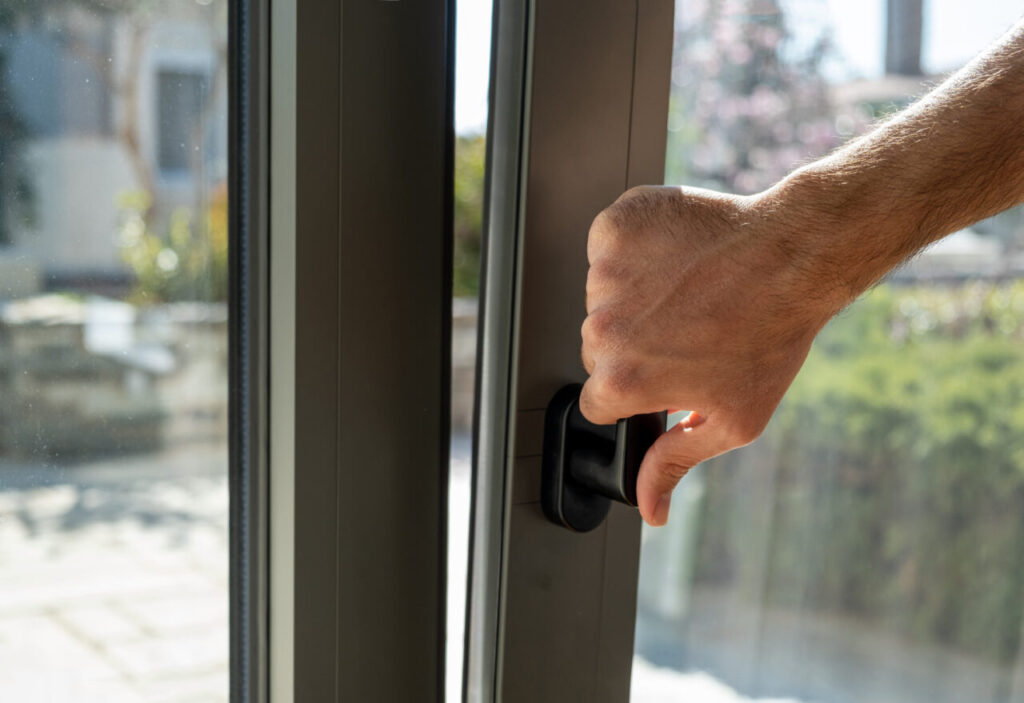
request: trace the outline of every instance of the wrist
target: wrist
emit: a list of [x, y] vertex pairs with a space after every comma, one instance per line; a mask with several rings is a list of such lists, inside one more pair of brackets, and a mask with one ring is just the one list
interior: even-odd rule
[[881, 191], [868, 179], [860, 179], [823, 161], [796, 171], [768, 190], [756, 196], [756, 209], [765, 235], [796, 275], [794, 283], [820, 313], [829, 318], [844, 308], [905, 258], [907, 254], [898, 248], [900, 238], [893, 235], [900, 226], [887, 194]]

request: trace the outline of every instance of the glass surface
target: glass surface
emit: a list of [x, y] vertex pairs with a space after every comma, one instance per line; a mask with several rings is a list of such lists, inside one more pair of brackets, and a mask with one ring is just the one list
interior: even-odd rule
[[202, 129], [201, 118], [206, 89], [206, 73], [201, 69], [192, 71], [162, 70], [157, 75], [157, 112], [159, 116], [158, 131], [158, 163], [161, 171], [187, 171], [192, 157], [186, 145], [193, 143], [193, 134]]
[[0, 0], [0, 701], [219, 702], [228, 700], [227, 257], [227, 0], [113, 0], [105, 2]]
[[488, 0], [457, 0], [456, 5], [456, 40], [454, 212], [452, 382], [451, 465], [449, 493], [446, 672], [446, 701], [462, 701], [462, 691], [471, 492], [471, 442], [477, 345], [477, 322], [483, 209], [485, 138], [488, 103], [492, 1]]
[[[668, 527], [644, 530], [631, 701], [713, 703], [772, 700], [810, 703], [1024, 701], [1024, 258], [1024, 219], [1017, 209], [953, 234], [892, 275], [827, 326], [763, 437], [751, 446], [699, 466], [680, 483]], [[1017, 19], [1020, 9], [1000, 0], [858, 3], [805, 0], [679, 0], [677, 11], [666, 180], [743, 193], [757, 192], [802, 162], [837, 146], [971, 58]]]

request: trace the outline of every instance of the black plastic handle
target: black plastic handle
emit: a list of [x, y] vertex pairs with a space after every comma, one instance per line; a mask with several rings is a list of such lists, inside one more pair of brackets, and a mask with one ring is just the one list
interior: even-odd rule
[[580, 384], [571, 384], [560, 389], [551, 400], [546, 413], [542, 478], [542, 506], [547, 517], [553, 522], [575, 531], [584, 532], [598, 527], [609, 512], [612, 500], [636, 507], [636, 481], [640, 465], [647, 450], [666, 429], [666, 412], [642, 415], [620, 420], [614, 425], [595, 425], [585, 419], [579, 409]]

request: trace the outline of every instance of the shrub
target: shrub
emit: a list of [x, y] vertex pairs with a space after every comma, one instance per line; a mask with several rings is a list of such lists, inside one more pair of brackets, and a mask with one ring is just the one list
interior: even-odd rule
[[[1013, 661], [1020, 635], [1024, 587], [1024, 347], [1021, 343], [1024, 302], [1024, 284], [971, 283], [950, 289], [880, 286], [825, 328], [762, 440], [746, 451], [718, 459], [706, 469], [705, 529], [697, 570], [697, 578], [712, 583], [730, 580], [747, 595], [779, 604], [867, 619], [915, 638], [963, 648], [1002, 663]], [[754, 553], [759, 547], [735, 516], [752, 499], [737, 490], [740, 477], [769, 486], [756, 500], [770, 501], [769, 555]], [[774, 477], [757, 476], [768, 462]], [[768, 575], [749, 566], [767, 563]]]
[[223, 301], [227, 299], [228, 275], [228, 229], [226, 188], [222, 185], [213, 193], [203, 221], [198, 227], [189, 209], [179, 209], [171, 213], [163, 232], [157, 232], [146, 216], [150, 206], [149, 195], [143, 192], [126, 193], [121, 198], [120, 206], [121, 212], [120, 243], [122, 259], [134, 273], [135, 283], [130, 299], [137, 304], [149, 304], [184, 301]]

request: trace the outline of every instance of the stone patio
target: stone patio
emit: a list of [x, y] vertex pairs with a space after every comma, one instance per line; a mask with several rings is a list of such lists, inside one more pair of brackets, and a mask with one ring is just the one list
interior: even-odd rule
[[222, 450], [207, 447], [65, 467], [0, 465], [0, 699], [22, 703], [67, 702], [213, 703], [228, 700], [228, 601], [226, 456]]
[[[22, 703], [214, 703], [228, 700], [228, 494], [225, 451], [216, 445], [57, 467], [0, 463], [0, 700]], [[449, 695], [456, 696], [459, 690], [469, 488], [469, 441], [463, 436], [453, 443], [452, 531], [456, 536], [451, 541], [449, 630], [461, 633], [449, 644]]]
[[[223, 448], [206, 446], [64, 466], [0, 464], [0, 701], [23, 703], [209, 703], [228, 702], [228, 514], [227, 459]], [[460, 693], [463, 615], [469, 508], [469, 438], [461, 437], [453, 441], [449, 577], [448, 701], [457, 701]], [[638, 659], [634, 674], [633, 703], [674, 700], [689, 690], [700, 703], [738, 703], [746, 700], [702, 677], [654, 668]]]

